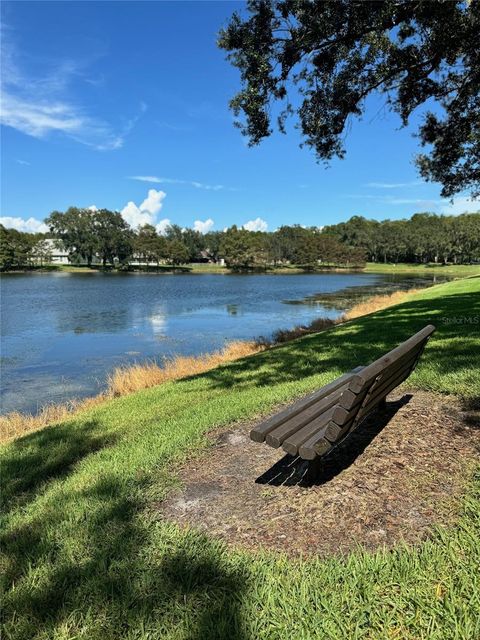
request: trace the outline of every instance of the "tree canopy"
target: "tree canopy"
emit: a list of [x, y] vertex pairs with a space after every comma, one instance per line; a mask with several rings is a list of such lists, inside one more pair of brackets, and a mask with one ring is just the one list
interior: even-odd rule
[[245, 120], [236, 122], [253, 146], [272, 133], [273, 104], [279, 102], [278, 128], [285, 133], [286, 118], [295, 113], [304, 144], [313, 149], [318, 159], [327, 162], [336, 156], [342, 158], [345, 153], [345, 134], [350, 117], [364, 114], [366, 98], [374, 92], [383, 93], [388, 107], [398, 113], [405, 126], [414, 110], [422, 106], [426, 109], [418, 133], [421, 146], [428, 148], [415, 159], [423, 179], [442, 183], [442, 196], [448, 197], [469, 188], [473, 196], [480, 195], [480, 2], [387, 0], [247, 0], [248, 18], [234, 13], [227, 27], [220, 32], [219, 46], [228, 52], [228, 60], [241, 71], [242, 88], [230, 102], [235, 115], [243, 114]]
[[[293, 265], [309, 270], [325, 267], [363, 267], [366, 259], [370, 261], [427, 263], [432, 262], [472, 263], [480, 261], [480, 213], [467, 213], [457, 216], [438, 215], [428, 212], [415, 214], [409, 219], [376, 221], [357, 215], [344, 222], [323, 227], [283, 226], [272, 232], [251, 231], [233, 226], [223, 231], [214, 231], [203, 235], [194, 230], [182, 228], [175, 225], [164, 230], [162, 235], [151, 225], [144, 225], [133, 231], [120, 217], [118, 213], [101, 210], [95, 212], [71, 207], [64, 213], [56, 212], [47, 219], [51, 226], [50, 236], [60, 248], [66, 248], [72, 263], [81, 263], [80, 258], [88, 264], [120, 266], [124, 268], [147, 268], [164, 264], [180, 265], [192, 262], [216, 261], [221, 257], [232, 270], [268, 269], [272, 267]], [[45, 234], [34, 234], [8, 229], [0, 225], [0, 271], [30, 268], [49, 264], [54, 253], [51, 241], [45, 242]]]

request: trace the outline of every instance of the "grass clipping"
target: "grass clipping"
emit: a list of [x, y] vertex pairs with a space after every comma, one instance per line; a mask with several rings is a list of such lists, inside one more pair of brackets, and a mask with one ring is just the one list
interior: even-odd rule
[[92, 408], [111, 398], [125, 395], [170, 381], [205, 372], [218, 366], [259, 352], [272, 345], [282, 343], [302, 336], [320, 331], [330, 327], [402, 302], [410, 294], [417, 293], [419, 288], [406, 291], [398, 291], [392, 294], [375, 296], [353, 307], [335, 320], [318, 318], [309, 325], [276, 332], [271, 340], [249, 341], [235, 341], [228, 344], [221, 350], [196, 356], [178, 356], [165, 359], [161, 366], [155, 361], [120, 367], [114, 370], [107, 380], [107, 391], [94, 397], [78, 400], [73, 400], [66, 403], [46, 405], [36, 415], [12, 412], [0, 417], [0, 444], [65, 420], [77, 412]]

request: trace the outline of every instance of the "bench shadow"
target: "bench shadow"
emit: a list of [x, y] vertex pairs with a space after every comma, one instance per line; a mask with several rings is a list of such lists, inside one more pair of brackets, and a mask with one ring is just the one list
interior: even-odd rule
[[388, 402], [385, 408], [376, 410], [364, 420], [360, 426], [328, 454], [313, 461], [306, 461], [299, 457], [287, 454], [255, 480], [256, 483], [274, 486], [298, 486], [305, 487], [320, 486], [326, 484], [354, 463], [366, 448], [385, 427], [397, 412], [410, 401], [413, 396], [410, 394], [406, 394], [399, 400]]

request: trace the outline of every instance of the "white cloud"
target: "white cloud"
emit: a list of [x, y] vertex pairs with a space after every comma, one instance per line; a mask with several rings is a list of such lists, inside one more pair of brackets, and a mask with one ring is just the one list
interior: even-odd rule
[[166, 196], [165, 192], [160, 190], [150, 189], [146, 198], [138, 207], [133, 201], [129, 201], [121, 211], [122, 216], [134, 229], [140, 225], [149, 224], [155, 224], [156, 219], [156, 215], [161, 209], [163, 205], [163, 201]]
[[30, 162], [21, 159], [17, 159], [16, 162], [21, 165], [30, 166]]
[[0, 116], [0, 123], [36, 138], [44, 138], [51, 134], [63, 134], [78, 142], [98, 150], [112, 150], [120, 148], [140, 116], [147, 109], [144, 104], [140, 103], [140, 114], [131, 119], [117, 131], [110, 123], [86, 113], [85, 109], [70, 99], [68, 93], [69, 86], [75, 78], [81, 75], [80, 66], [70, 61], [57, 63], [45, 72], [43, 76], [34, 77], [24, 73], [15, 63], [16, 51], [3, 37], [2, 52], [2, 74], [1, 78], [2, 108]]
[[267, 231], [268, 226], [267, 222], [262, 219], [258, 217], [254, 220], [249, 221], [243, 225], [243, 228], [250, 231]]
[[11, 228], [15, 229], [19, 231], [28, 232], [47, 232], [48, 228], [46, 224], [41, 221], [31, 217], [26, 220], [19, 217], [14, 217], [4, 216], [0, 218], [0, 224], [7, 228]]
[[147, 198], [142, 202], [140, 206], [140, 210], [148, 212], [155, 216], [161, 209], [163, 205], [163, 201], [166, 196], [165, 192], [160, 190], [150, 189], [148, 192]]
[[355, 199], [363, 199], [376, 201], [388, 205], [405, 205], [409, 204], [419, 206], [425, 209], [432, 209], [443, 201], [439, 200], [422, 198], [405, 198], [389, 195], [363, 194], [345, 194], [344, 197]]
[[87, 209], [93, 212], [94, 212], [98, 211], [98, 207], [97, 209], [96, 205], [90, 205]]
[[480, 200], [467, 197], [459, 197], [454, 199], [453, 203], [445, 202], [440, 208], [441, 213], [451, 215], [458, 215], [467, 212], [476, 212], [480, 211]]
[[385, 200], [385, 201], [393, 205], [401, 205], [410, 204], [417, 205], [428, 208], [435, 208], [439, 201], [432, 199], [425, 199], [403, 198], [397, 198], [393, 197]]
[[15, 129], [27, 135], [37, 138], [43, 138], [52, 133], [62, 133], [83, 144], [99, 150], [112, 150], [120, 148], [124, 143], [125, 132], [115, 133], [109, 124], [83, 114], [79, 108], [64, 101], [27, 95], [23, 96], [14, 95], [4, 87], [2, 91], [2, 109], [0, 117], [1, 124]]
[[235, 189], [226, 187], [220, 184], [207, 184], [197, 181], [178, 179], [148, 175], [138, 175], [136, 176], [129, 176], [129, 179], [131, 179], [144, 182], [160, 184], [177, 184], [191, 186], [198, 189], [216, 191], [225, 190], [235, 190]]
[[401, 183], [379, 182], [374, 182], [366, 183], [364, 186], [372, 188], [387, 189], [391, 189], [408, 187], [417, 186], [425, 183], [417, 181], [411, 181], [409, 182]]
[[165, 233], [167, 228], [171, 225], [171, 220], [167, 218], [161, 220], [157, 223], [156, 228], [157, 233], [158, 233], [162, 235]]
[[209, 218], [207, 220], [203, 221], [199, 220], [195, 220], [194, 223], [194, 230], [204, 234], [208, 232], [213, 228], [214, 224], [214, 223], [213, 219]]
[[[154, 183], [161, 183], [162, 179], [156, 176], [130, 176], [129, 179], [131, 179], [143, 182]], [[162, 181], [165, 182], [165, 180]]]
[[121, 211], [121, 214], [125, 221], [131, 226], [135, 228], [142, 225], [147, 224], [152, 224], [153, 220], [153, 216], [147, 212], [142, 212], [139, 208], [133, 201], [129, 201]]
[[218, 185], [210, 185], [195, 181], [192, 181], [191, 183], [193, 187], [200, 189], [210, 190], [217, 191], [225, 189], [226, 188], [222, 185], [216, 184]]

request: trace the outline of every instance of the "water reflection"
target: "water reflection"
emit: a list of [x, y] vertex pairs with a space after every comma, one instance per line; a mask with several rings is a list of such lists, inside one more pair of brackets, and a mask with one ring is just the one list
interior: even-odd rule
[[56, 311], [56, 319], [57, 329], [59, 333], [68, 333], [72, 332], [76, 334], [97, 333], [111, 333], [124, 331], [129, 325], [132, 311], [127, 308], [114, 308], [110, 310], [101, 310], [77, 311], [59, 307]]
[[228, 304], [227, 303], [226, 308], [228, 315], [234, 316], [238, 315], [239, 307], [237, 304]]
[[165, 337], [167, 325], [167, 320], [166, 313], [163, 306], [156, 306], [153, 311], [149, 318], [152, 329], [153, 334], [158, 338]]

